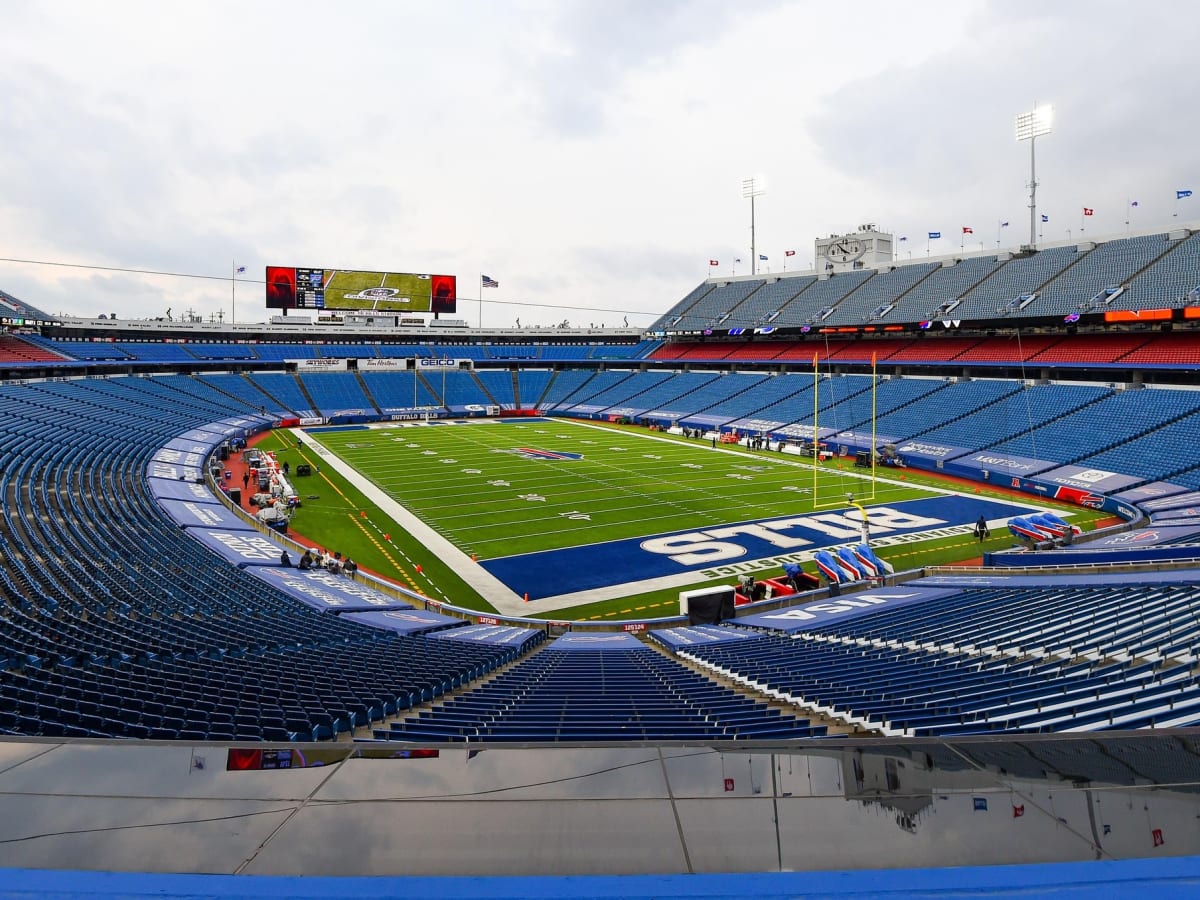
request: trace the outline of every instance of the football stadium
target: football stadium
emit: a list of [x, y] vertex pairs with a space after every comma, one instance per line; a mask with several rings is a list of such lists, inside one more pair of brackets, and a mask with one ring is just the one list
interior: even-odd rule
[[[517, 772], [556, 745], [551, 770], [590, 783], [592, 766], [665, 764], [668, 794], [721, 771], [718, 795], [701, 785], [690, 817], [725, 814], [724, 793], [748, 798], [742, 826], [763, 839], [753, 799], [766, 791], [782, 808], [801, 765], [805, 791], [837, 789], [909, 835], [934, 813], [953, 820], [961, 801], [1042, 815], [1059, 790], [1094, 810], [1076, 768], [1101, 763], [1106, 803], [1157, 803], [1151, 825], [1193, 812], [1190, 795], [1141, 794], [1195, 752], [1200, 696], [1197, 682], [1200, 394], [1196, 388], [1200, 231], [1179, 230], [1069, 246], [774, 277], [707, 277], [645, 329], [563, 330], [544, 335], [438, 326], [383, 335], [342, 323], [238, 325], [63, 319], [4, 293], [4, 617], [0, 725], [7, 734], [109, 759], [168, 744], [204, 771], [323, 768], [338, 760], [407, 759], [399, 794], [465, 760], [511, 759]], [[720, 852], [697, 831], [684, 844], [716, 871], [815, 866], [802, 850], [750, 862]], [[625, 835], [649, 855], [633, 871], [666, 869], [653, 815]], [[1104, 822], [1105, 852], [1141, 856], [1124, 830]], [[505, 816], [541, 816], [548, 794]], [[477, 800], [444, 814], [456, 829]], [[590, 786], [580, 796], [598, 804], [607, 789]], [[567, 851], [568, 867], [596, 864]], [[331, 856], [322, 871], [350, 874]], [[506, 780], [492, 769], [476, 786]]]
[[[19, 5], [1, 39], [7, 136], [0, 151], [0, 895], [29, 897], [794, 897], [1195, 895], [1200, 868], [1200, 237], [1187, 92], [1191, 6], [1143, 22], [1104, 2], [1014, 11], [984, 0], [909, 10], [869, 2], [850, 13], [804, 4], [378, 4], [310, 11], [277, 4], [153, 11], [136, 5]], [[1018, 99], [1051, 91], [1066, 115]]]

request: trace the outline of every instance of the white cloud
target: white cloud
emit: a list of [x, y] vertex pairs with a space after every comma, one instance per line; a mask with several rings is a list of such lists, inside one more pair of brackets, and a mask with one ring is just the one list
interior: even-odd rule
[[[797, 249], [794, 268], [811, 258], [812, 238], [870, 221], [909, 235], [970, 225], [989, 243], [999, 219], [1022, 223], [1029, 154], [1012, 139], [1012, 117], [1038, 99], [1055, 102], [1055, 133], [1039, 144], [1040, 197], [1056, 228], [1068, 228], [1083, 204], [1097, 209], [1089, 231], [1122, 231], [1126, 199], [1139, 199], [1138, 227], [1172, 222], [1174, 188], [1197, 187], [1189, 41], [1200, 23], [1200, 8], [1184, 2], [1159, 3], [1144, 17], [1115, 2], [855, 4], [852, 15], [824, 2], [497, 2], [172, 4], [78, 2], [7, 4], [0, 76], [0, 240], [6, 257], [224, 275], [235, 259], [254, 275], [269, 263], [452, 272], [468, 297], [484, 271], [503, 285], [489, 294], [484, 324], [620, 321], [629, 309], [645, 325], [705, 277], [708, 258], [749, 258], [749, 209], [737, 190], [740, 177], [764, 171], [770, 191], [757, 205], [758, 245], [778, 266], [784, 249]], [[0, 262], [0, 287], [52, 312], [153, 316], [165, 309], [229, 310], [229, 291], [223, 282], [121, 276]], [[253, 287], [239, 288], [239, 319], [266, 316]], [[462, 305], [471, 322], [479, 315], [474, 302]]]

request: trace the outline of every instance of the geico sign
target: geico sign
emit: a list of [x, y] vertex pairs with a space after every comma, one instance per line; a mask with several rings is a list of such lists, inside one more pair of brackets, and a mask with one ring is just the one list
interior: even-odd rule
[[[727, 539], [745, 537], [749, 543], [764, 542], [773, 548], [789, 550], [807, 546], [854, 539], [861, 535], [861, 516], [857, 510], [837, 513], [829, 513], [729, 526], [647, 539], [640, 544], [641, 548], [651, 553], [664, 555], [682, 566], [700, 565], [738, 558], [748, 553], [747, 546]], [[897, 530], [922, 529], [946, 524], [945, 520], [910, 513], [886, 507], [875, 507], [866, 511], [872, 534], [884, 534]]]

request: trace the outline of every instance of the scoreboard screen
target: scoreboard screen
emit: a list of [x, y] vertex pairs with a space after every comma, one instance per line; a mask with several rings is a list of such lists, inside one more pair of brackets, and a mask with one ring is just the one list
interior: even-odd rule
[[269, 266], [266, 270], [266, 306], [275, 309], [328, 309], [391, 312], [425, 312], [452, 313], [456, 311], [456, 277], [451, 275], [441, 275]]

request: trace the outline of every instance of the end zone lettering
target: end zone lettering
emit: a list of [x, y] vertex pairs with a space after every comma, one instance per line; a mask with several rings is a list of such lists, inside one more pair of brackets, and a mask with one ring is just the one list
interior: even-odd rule
[[[744, 536], [754, 542], [764, 542], [771, 547], [786, 550], [810, 546], [817, 542], [839, 541], [855, 539], [861, 535], [862, 521], [858, 510], [852, 510], [737, 525], [648, 539], [641, 543], [641, 548], [651, 553], [663, 555], [682, 566], [700, 565], [742, 557], [749, 552], [747, 546], [723, 539]], [[886, 507], [875, 507], [867, 510], [867, 519], [873, 534], [886, 534], [898, 529], [919, 529], [948, 524], [942, 519], [917, 515]]]

